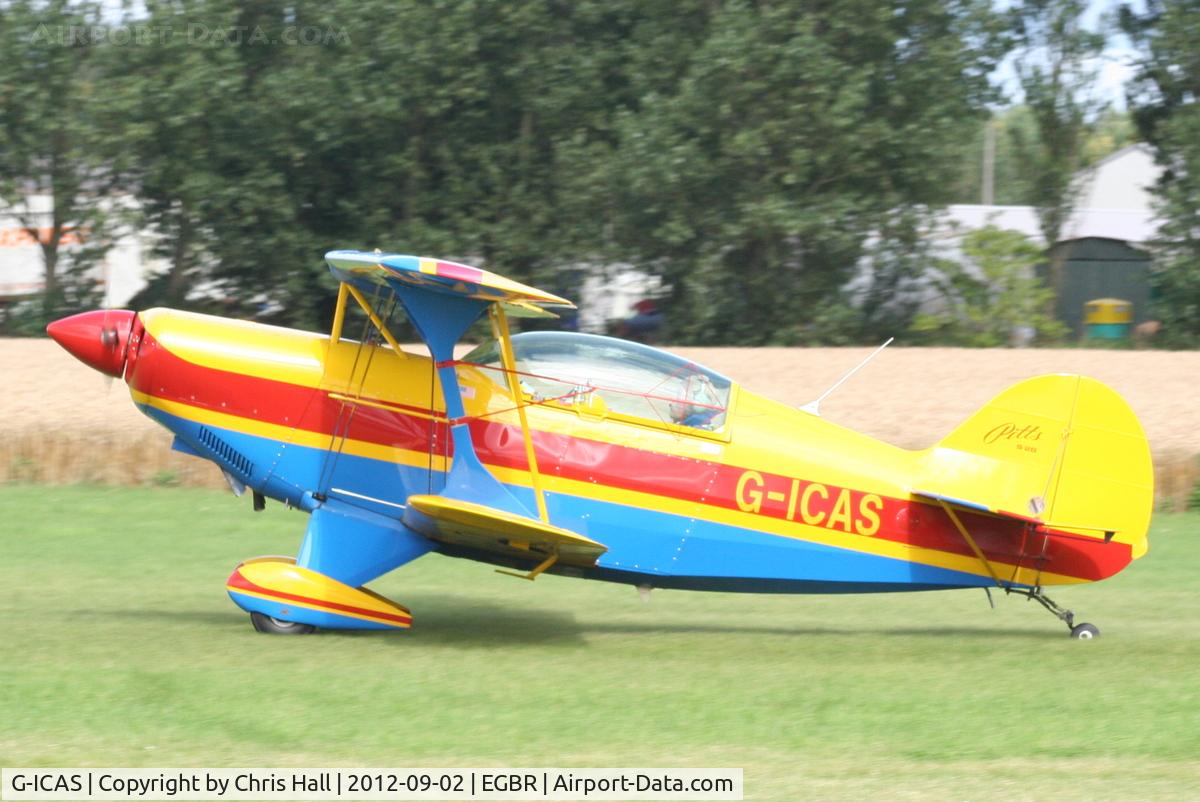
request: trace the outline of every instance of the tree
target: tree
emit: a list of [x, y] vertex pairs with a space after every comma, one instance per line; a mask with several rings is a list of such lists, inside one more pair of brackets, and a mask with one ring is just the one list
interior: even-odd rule
[[[295, 325], [317, 325], [334, 291], [320, 256], [331, 247], [377, 247], [457, 257], [569, 293], [557, 266], [621, 258], [661, 274], [673, 286], [676, 335], [711, 342], [785, 342], [874, 337], [878, 329], [904, 329], [909, 312], [887, 296], [920, 268], [920, 230], [932, 206], [943, 201], [957, 167], [959, 142], [995, 96], [987, 77], [1002, 53], [1001, 16], [987, 0], [858, 0], [854, 4], [628, 0], [476, 2], [149, 0], [124, 21], [169, 34], [101, 53], [107, 106], [118, 110], [112, 164], [122, 165], [170, 268], [139, 302], [178, 304], [197, 284], [228, 299], [223, 309]], [[874, 274], [876, 292], [851, 315], [841, 289], [859, 269]], [[309, 46], [293, 41], [297, 30], [320, 34]]]
[[[961, 164], [957, 180], [947, 187], [946, 203], [976, 204], [981, 202], [982, 165], [981, 156], [985, 147], [983, 126], [992, 125], [995, 134], [993, 166], [994, 198], [995, 205], [1037, 205], [1038, 197], [1029, 183], [1033, 173], [1024, 163], [1024, 152], [1018, 152], [1017, 145], [1035, 142], [1038, 136], [1031, 110], [1025, 105], [1019, 104], [997, 110], [993, 117], [971, 133], [970, 139], [964, 139], [959, 157]], [[1086, 133], [1082, 146], [1080, 166], [1084, 169], [1137, 140], [1137, 132], [1130, 112], [1109, 107], [1102, 110]]]
[[994, 137], [992, 165], [993, 189], [993, 203], [997, 205], [1031, 205], [1031, 196], [1023, 171], [1019, 171], [1018, 159], [1014, 152], [1014, 141], [1026, 140], [1033, 135], [1033, 122], [1028, 108], [1021, 104], [998, 110], [978, 125], [962, 140], [959, 158], [961, 166], [956, 182], [948, 187], [947, 203], [982, 204], [983, 158], [985, 147], [986, 128], [990, 125]]
[[[1015, 67], [1024, 98], [1034, 122], [1035, 136], [1029, 136], [1021, 127], [1011, 129], [1019, 171], [1029, 188], [1047, 249], [1057, 243], [1073, 209], [1078, 188], [1074, 177], [1085, 164], [1085, 147], [1091, 126], [1104, 104], [1093, 94], [1098, 72], [1093, 65], [1104, 49], [1105, 35], [1082, 28], [1082, 16], [1088, 5], [1084, 0], [1027, 0], [1011, 11], [1020, 51]], [[1056, 298], [1062, 287], [1064, 266], [1062, 259], [1053, 259], [1050, 265], [1050, 284]]]
[[[140, 296], [137, 303], [215, 307], [225, 312], [307, 326], [317, 325], [322, 294], [334, 291], [321, 267], [321, 253], [333, 246], [320, 234], [311, 187], [329, 174], [313, 161], [326, 151], [308, 137], [335, 134], [347, 124], [329, 110], [337, 106], [337, 97], [321, 93], [328, 83], [309, 83], [308, 61], [318, 61], [315, 72], [344, 52], [348, 42], [324, 21], [319, 3], [237, 2], [190, 0], [177, 3], [147, 2], [144, 15], [127, 16], [122, 23], [158, 33], [137, 46], [111, 49], [107, 63], [114, 101], [122, 109], [122, 137], [140, 207], [142, 224], [156, 234], [156, 252], [169, 266]], [[318, 37], [306, 46], [299, 35], [311, 29]], [[197, 285], [203, 287], [203, 297], [184, 300]], [[332, 121], [336, 124], [319, 130], [317, 121]]]
[[918, 313], [910, 331], [920, 340], [974, 347], [993, 347], [1012, 344], [1019, 329], [1030, 329], [1040, 340], [1054, 340], [1066, 335], [1066, 326], [1044, 312], [1053, 295], [1036, 276], [1035, 267], [1043, 261], [1044, 253], [1023, 234], [989, 225], [966, 234], [961, 245], [963, 261], [941, 260], [938, 281], [939, 299], [944, 305], [940, 310]]
[[[116, 168], [112, 157], [103, 82], [96, 66], [96, 44], [88, 34], [99, 21], [99, 4], [61, 0], [42, 3], [20, 0], [0, 5], [0, 155], [0, 198], [40, 248], [44, 266], [44, 289], [40, 316], [43, 323], [88, 301], [86, 269], [104, 254], [109, 220], [113, 212], [110, 200]], [[36, 208], [41, 197], [48, 199], [48, 209]], [[73, 241], [83, 244], [68, 251], [65, 246]]]
[[[619, 247], [660, 271], [674, 288], [672, 330], [702, 343], [773, 343], [817, 339], [822, 333], [813, 324], [827, 307], [845, 303], [840, 290], [857, 269], [870, 237], [886, 228], [897, 244], [914, 240], [921, 205], [938, 201], [958, 165], [952, 142], [961, 137], [964, 122], [980, 116], [991, 93], [986, 77], [1000, 54], [995, 18], [988, 3], [910, 2], [897, 5], [865, 2], [846, 8], [845, 4], [720, 4], [676, 84], [647, 89], [637, 108], [620, 113], [607, 159], [593, 153], [586, 173]], [[856, 323], [853, 338], [873, 337], [878, 320]], [[905, 270], [906, 260], [888, 260], [886, 268]]]
[[1200, 38], [1200, 10], [1193, 3], [1151, 1], [1140, 15], [1126, 7], [1122, 9], [1121, 24], [1140, 51], [1136, 77], [1127, 94], [1140, 134], [1155, 148], [1157, 162], [1165, 168], [1156, 189], [1158, 215], [1164, 222], [1159, 232], [1152, 276], [1154, 312], [1164, 324], [1163, 341], [1174, 346], [1194, 346], [1200, 343], [1200, 102], [1200, 60], [1195, 42]]
[[[146, 25], [181, 33], [120, 52], [112, 74], [124, 76], [129, 149], [137, 154], [136, 178], [147, 222], [161, 235], [161, 255], [170, 260], [170, 272], [149, 291], [143, 301], [175, 303], [197, 282], [222, 287], [243, 315], [270, 309], [284, 322], [314, 326], [333, 290], [321, 263], [321, 253], [335, 247], [380, 247], [477, 261], [519, 278], [553, 283], [552, 267], [593, 249], [585, 212], [563, 196], [579, 165], [558, 155], [611, 137], [612, 119], [633, 104], [632, 74], [642, 68], [646, 82], [664, 81], [694, 23], [674, 24], [675, 5], [626, 2], [403, 3], [383, 2], [233, 3], [216, 0], [192, 0], [184, 3], [148, 3]], [[287, 46], [287, 30], [325, 34], [310, 46]], [[203, 40], [182, 33], [199, 19], [212, 34]], [[631, 58], [644, 39], [663, 48]], [[264, 32], [231, 41], [219, 31]]]

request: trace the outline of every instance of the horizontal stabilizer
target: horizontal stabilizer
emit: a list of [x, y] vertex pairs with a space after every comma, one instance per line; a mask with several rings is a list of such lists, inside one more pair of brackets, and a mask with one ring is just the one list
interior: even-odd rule
[[932, 500], [938, 502], [942, 502], [971, 511], [984, 513], [1040, 525], [1044, 523], [1040, 518], [1004, 510], [981, 502], [964, 499], [934, 492], [916, 489], [912, 491], [912, 495]]
[[913, 490], [912, 495], [957, 507], [973, 512], [978, 512], [1027, 523], [1035, 526], [1039, 534], [1064, 537], [1079, 537], [1080, 535], [1058, 530], [1080, 530], [1089, 532], [1089, 536], [1111, 540], [1115, 533], [1113, 530], [1100, 530], [1093, 527], [1065, 522], [1051, 522], [1014, 512], [994, 508], [982, 503], [953, 497], [941, 494], [919, 490]]
[[536, 520], [484, 505], [437, 495], [415, 495], [408, 498], [404, 521], [406, 525], [432, 539], [489, 551], [533, 557], [557, 554], [559, 563], [580, 566], [591, 566], [608, 548], [580, 534]]

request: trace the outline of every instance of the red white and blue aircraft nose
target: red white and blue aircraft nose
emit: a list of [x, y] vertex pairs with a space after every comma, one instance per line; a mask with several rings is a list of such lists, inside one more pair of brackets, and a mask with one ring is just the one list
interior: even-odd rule
[[47, 333], [62, 347], [82, 362], [107, 375], [120, 378], [124, 371], [128, 344], [136, 313], [128, 310], [98, 310], [78, 314], [52, 322], [47, 327]]

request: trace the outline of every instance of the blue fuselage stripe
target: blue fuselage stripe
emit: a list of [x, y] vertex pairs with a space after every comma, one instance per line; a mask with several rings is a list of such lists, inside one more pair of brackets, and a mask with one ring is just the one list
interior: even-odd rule
[[[916, 590], [990, 585], [986, 577], [905, 560], [861, 552], [670, 513], [574, 495], [548, 492], [545, 499], [553, 523], [605, 544], [609, 548], [591, 572], [597, 578], [667, 587], [774, 592], [850, 592]], [[227, 429], [207, 427], [216, 436], [252, 464], [250, 475], [237, 477], [267, 495], [302, 507], [306, 493], [341, 490], [340, 500], [397, 519], [409, 494], [439, 492], [445, 479], [441, 472], [374, 459], [291, 444]], [[235, 469], [200, 438], [200, 424], [142, 404], [142, 410], [227, 471]], [[531, 489], [505, 485], [516, 498], [531, 509], [536, 507]], [[491, 555], [444, 548], [461, 556], [489, 560]], [[322, 477], [327, 477], [327, 487], [316, 488]]]

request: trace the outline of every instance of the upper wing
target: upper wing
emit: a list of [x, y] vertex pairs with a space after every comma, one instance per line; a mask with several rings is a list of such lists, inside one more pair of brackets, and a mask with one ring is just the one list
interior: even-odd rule
[[348, 250], [327, 252], [326, 258], [332, 272], [339, 280], [359, 285], [381, 286], [393, 290], [403, 286], [417, 287], [435, 293], [461, 296], [489, 303], [502, 303], [510, 315], [521, 316], [556, 317], [550, 308], [572, 309], [574, 305], [566, 299], [485, 270], [453, 262], [409, 255]]

